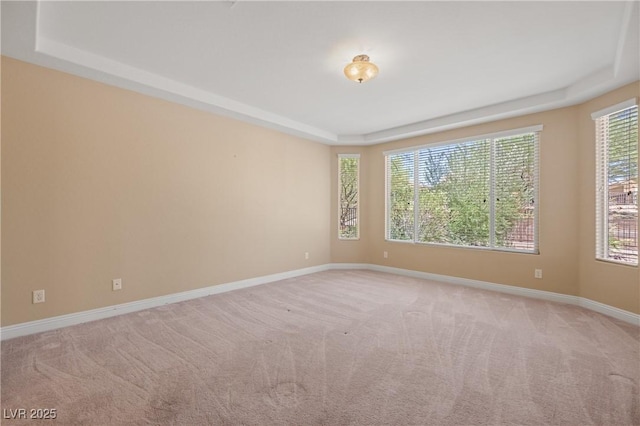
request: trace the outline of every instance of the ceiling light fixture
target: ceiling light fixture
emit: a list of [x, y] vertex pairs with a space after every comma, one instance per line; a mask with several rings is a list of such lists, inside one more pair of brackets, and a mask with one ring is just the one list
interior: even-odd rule
[[370, 60], [369, 56], [363, 54], [354, 57], [353, 62], [344, 67], [344, 75], [349, 79], [361, 83], [374, 78], [378, 73], [378, 66], [368, 61]]

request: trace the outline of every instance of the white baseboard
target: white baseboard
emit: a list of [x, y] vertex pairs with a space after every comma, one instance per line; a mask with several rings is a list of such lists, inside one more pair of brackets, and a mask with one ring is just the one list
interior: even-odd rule
[[371, 269], [377, 271], [384, 272], [447, 283], [488, 290], [515, 295], [528, 297], [569, 304], [577, 305], [579, 297], [551, 292], [520, 287], [500, 284], [476, 280], [443, 275], [403, 269], [378, 265], [371, 265]]
[[590, 299], [579, 297], [579, 301], [578, 305], [582, 307], [632, 324], [640, 326], [640, 315], [592, 300]]
[[[461, 285], [521, 296], [580, 306], [587, 309], [609, 316], [634, 325], [640, 326], [640, 315], [582, 297], [562, 294], [547, 291], [531, 289], [482, 281], [442, 275], [371, 264], [364, 267], [358, 263], [353, 266], [358, 269], [366, 269], [425, 279], [459, 285]], [[350, 269], [346, 267], [343, 269]]]
[[85, 311], [12, 325], [0, 328], [0, 340], [4, 340], [51, 330], [138, 311], [178, 302], [249, 287], [323, 271], [330, 269], [328, 264], [316, 266], [243, 280], [172, 294]]
[[373, 270], [373, 266], [374, 267], [378, 265], [374, 265], [365, 263], [331, 263], [327, 265], [329, 270]]
[[0, 328], [0, 340], [5, 340], [115, 316], [183, 301], [300, 276], [328, 270], [353, 270], [357, 269], [383, 272], [488, 290], [580, 306], [593, 311], [636, 325], [640, 326], [640, 315], [581, 297], [469, 279], [391, 267], [380, 265], [356, 263], [331, 263], [322, 265], [238, 281], [137, 301], [33, 321]]

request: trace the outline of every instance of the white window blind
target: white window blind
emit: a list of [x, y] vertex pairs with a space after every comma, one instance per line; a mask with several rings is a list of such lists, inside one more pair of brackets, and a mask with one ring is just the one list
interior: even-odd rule
[[524, 133], [512, 132], [467, 140], [414, 148], [408, 151], [386, 153], [387, 173], [387, 239], [425, 243], [488, 248], [514, 251], [537, 252], [537, 221], [538, 129]]
[[339, 154], [338, 158], [339, 202], [339, 231], [338, 235], [340, 239], [355, 239], [359, 238], [359, 154]]
[[593, 114], [596, 131], [596, 259], [618, 262], [634, 265], [638, 265], [638, 107], [634, 99]]
[[413, 240], [414, 234], [414, 183], [415, 157], [414, 152], [406, 152], [387, 157], [387, 198], [388, 202], [387, 211], [387, 233], [388, 239], [395, 240]]

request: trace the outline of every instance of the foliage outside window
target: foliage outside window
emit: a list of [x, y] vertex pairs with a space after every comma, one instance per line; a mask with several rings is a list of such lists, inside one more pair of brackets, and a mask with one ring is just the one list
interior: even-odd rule
[[471, 247], [481, 247], [512, 251], [537, 252], [537, 217], [538, 133], [542, 126], [473, 139], [414, 148], [399, 152], [386, 153], [387, 173], [387, 239], [392, 240]]
[[596, 259], [625, 263], [633, 265], [638, 265], [638, 107], [634, 99], [593, 114], [596, 126]]
[[355, 239], [359, 238], [359, 154], [340, 154], [338, 159], [339, 179], [339, 239]]

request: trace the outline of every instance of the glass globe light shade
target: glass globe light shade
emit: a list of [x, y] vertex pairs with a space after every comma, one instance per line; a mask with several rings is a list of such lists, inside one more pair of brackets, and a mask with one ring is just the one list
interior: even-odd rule
[[369, 61], [369, 57], [366, 55], [359, 55], [353, 58], [353, 62], [344, 67], [344, 75], [349, 79], [361, 83], [367, 81], [375, 77], [379, 71], [377, 66]]

